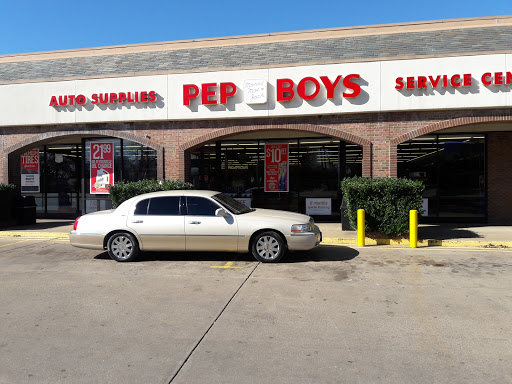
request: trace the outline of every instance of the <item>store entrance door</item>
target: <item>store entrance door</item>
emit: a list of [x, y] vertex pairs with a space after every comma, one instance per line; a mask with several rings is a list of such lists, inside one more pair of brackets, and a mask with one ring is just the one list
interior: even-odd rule
[[79, 206], [79, 201], [81, 185], [81, 144], [66, 144], [64, 145], [48, 145], [45, 151], [44, 174], [44, 188], [46, 200], [46, 213], [52, 216], [75, 216], [80, 211]]

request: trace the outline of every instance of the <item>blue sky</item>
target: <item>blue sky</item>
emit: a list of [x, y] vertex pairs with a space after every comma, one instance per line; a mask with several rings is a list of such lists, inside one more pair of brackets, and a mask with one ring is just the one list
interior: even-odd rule
[[481, 1], [467, 0], [398, 1], [394, 0], [368, 1], [302, 0], [290, 1], [268, 0], [211, 1], [195, 0], [186, 1], [160, 0], [136, 1], [132, 0], [116, 1], [103, 0], [75, 1], [19, 0], [1, 0], [0, 55], [7, 54], [165, 41], [289, 31], [390, 23], [470, 17], [512, 15], [512, 0]]

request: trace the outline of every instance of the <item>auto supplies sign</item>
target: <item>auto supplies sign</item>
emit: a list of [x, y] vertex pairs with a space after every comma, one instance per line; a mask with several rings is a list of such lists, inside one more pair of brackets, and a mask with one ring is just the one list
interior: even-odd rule
[[40, 179], [39, 156], [39, 149], [33, 149], [21, 155], [21, 192], [24, 193], [31, 192], [36, 193], [40, 192]]
[[109, 186], [114, 184], [114, 142], [90, 142], [90, 152], [91, 156], [90, 163], [90, 194], [108, 194]]
[[288, 159], [289, 149], [289, 144], [265, 144], [265, 192], [289, 192], [289, 163]]

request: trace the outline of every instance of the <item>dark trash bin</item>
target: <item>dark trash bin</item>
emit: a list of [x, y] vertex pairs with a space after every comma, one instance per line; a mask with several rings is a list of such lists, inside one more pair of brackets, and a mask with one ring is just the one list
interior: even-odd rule
[[349, 220], [347, 211], [348, 211], [346, 202], [344, 198], [342, 198], [342, 202], [340, 207], [341, 213], [341, 227], [342, 231], [352, 231], [353, 229], [351, 228]]
[[0, 228], [15, 226], [17, 221], [16, 213], [16, 204], [17, 202], [15, 192], [10, 190], [4, 190], [0, 192]]
[[27, 225], [36, 224], [36, 205], [34, 196], [28, 196], [24, 197], [20, 196], [17, 200], [17, 205], [16, 209], [17, 217], [17, 225]]

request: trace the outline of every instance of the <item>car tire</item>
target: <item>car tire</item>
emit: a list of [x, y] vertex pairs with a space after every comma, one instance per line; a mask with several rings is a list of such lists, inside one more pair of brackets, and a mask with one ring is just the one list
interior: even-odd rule
[[264, 263], [268, 263], [277, 262], [283, 257], [286, 252], [286, 245], [281, 235], [274, 231], [265, 231], [255, 236], [252, 242], [251, 247], [252, 255], [259, 261]]
[[116, 233], [111, 236], [108, 241], [107, 246], [108, 253], [111, 258], [119, 262], [127, 262], [135, 260], [138, 255], [139, 255], [140, 251], [137, 241], [133, 235], [127, 232], [119, 232], [121, 233]]

